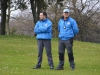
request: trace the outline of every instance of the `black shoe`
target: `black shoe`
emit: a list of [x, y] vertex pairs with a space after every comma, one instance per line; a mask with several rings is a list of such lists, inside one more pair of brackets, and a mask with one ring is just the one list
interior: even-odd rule
[[38, 69], [42, 67], [39, 65], [37, 66], [36, 66], [32, 69]]
[[50, 69], [54, 69], [54, 66], [50, 66]]
[[71, 70], [75, 70], [75, 66], [73, 66], [72, 65]]
[[56, 70], [64, 70], [64, 68], [62, 67], [57, 67]]

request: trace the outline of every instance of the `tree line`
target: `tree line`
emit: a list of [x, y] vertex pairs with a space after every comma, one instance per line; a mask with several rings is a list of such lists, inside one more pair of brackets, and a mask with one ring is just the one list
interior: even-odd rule
[[5, 34], [9, 35], [10, 34], [9, 23], [11, 12], [11, 11], [18, 10], [16, 9], [24, 10], [28, 8], [29, 8], [29, 4], [30, 5], [30, 9], [32, 12], [33, 19], [34, 25], [39, 19], [39, 13], [42, 11], [46, 11], [48, 13], [48, 17], [52, 20], [53, 24], [53, 37], [57, 37], [58, 36], [57, 25], [57, 24], [59, 20], [62, 15], [62, 10], [65, 8], [67, 8], [71, 10], [70, 16], [74, 18], [77, 21], [78, 25], [78, 26], [80, 30], [79, 34], [74, 38], [81, 41], [98, 42], [100, 42], [100, 31], [99, 33], [100, 27], [100, 21], [99, 23], [100, 17], [100, 8], [99, 3], [100, 5], [100, 0], [85, 0], [87, 1], [79, 0], [0, 0], [0, 2], [1, 8], [0, 6], [1, 14], [0, 12], [1, 16], [0, 33], [0, 35], [7, 35]]

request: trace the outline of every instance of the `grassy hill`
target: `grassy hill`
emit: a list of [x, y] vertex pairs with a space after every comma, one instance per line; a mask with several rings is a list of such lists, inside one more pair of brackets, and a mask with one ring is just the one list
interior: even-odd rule
[[[0, 75], [100, 75], [100, 44], [95, 43], [83, 42], [78, 41], [74, 41], [74, 45], [73, 50], [74, 48], [74, 54], [76, 66], [76, 69], [73, 71], [70, 70], [70, 67], [68, 61], [67, 50], [65, 56], [65, 61], [64, 70], [59, 71], [57, 70], [50, 70], [48, 64], [47, 58], [45, 50], [44, 51], [43, 58], [42, 67], [41, 69], [37, 69], [35, 70], [30, 68], [33, 68], [37, 62], [37, 42], [35, 38], [36, 37], [20, 36], [0, 36]], [[55, 38], [53, 38], [52, 43], [52, 51], [53, 57], [55, 68], [57, 67], [59, 61], [58, 58], [58, 40]]]

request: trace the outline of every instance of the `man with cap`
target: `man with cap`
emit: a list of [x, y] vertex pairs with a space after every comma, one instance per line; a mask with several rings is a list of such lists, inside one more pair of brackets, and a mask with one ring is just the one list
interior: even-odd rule
[[64, 67], [64, 59], [65, 49], [67, 49], [68, 56], [71, 69], [72, 70], [76, 69], [75, 68], [75, 65], [73, 53], [73, 47], [72, 49], [73, 45], [73, 39], [79, 31], [78, 26], [75, 20], [69, 16], [69, 11], [70, 13], [69, 9], [64, 9], [63, 12], [63, 17], [59, 20], [58, 25], [59, 37], [58, 35], [59, 39], [59, 46], [58, 50], [59, 48], [58, 54], [59, 52], [59, 63], [57, 68], [55, 69], [58, 70], [63, 70], [64, 69], [63, 65]]
[[52, 23], [47, 17], [47, 13], [45, 12], [41, 12], [39, 16], [40, 20], [36, 23], [34, 30], [35, 34], [37, 34], [36, 39], [37, 37], [38, 42], [37, 40], [38, 46], [38, 61], [35, 67], [34, 68], [34, 69], [38, 69], [41, 68], [42, 60], [43, 53], [43, 49], [45, 46], [47, 56], [48, 58], [48, 63], [50, 67], [50, 69], [53, 69], [54, 67], [52, 56], [51, 47], [52, 31]]

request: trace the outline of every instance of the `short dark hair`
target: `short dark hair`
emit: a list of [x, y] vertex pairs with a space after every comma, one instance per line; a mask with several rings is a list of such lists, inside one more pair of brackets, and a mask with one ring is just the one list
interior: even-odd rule
[[47, 13], [45, 12], [40, 12], [44, 14], [43, 15], [47, 18]]

